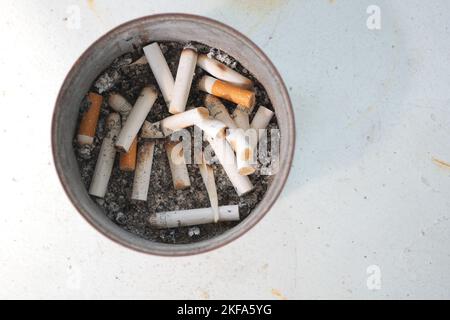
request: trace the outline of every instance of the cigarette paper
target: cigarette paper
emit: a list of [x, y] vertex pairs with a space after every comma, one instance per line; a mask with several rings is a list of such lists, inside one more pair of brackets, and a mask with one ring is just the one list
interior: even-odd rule
[[89, 108], [83, 116], [79, 127], [77, 139], [80, 145], [92, 144], [94, 140], [95, 134], [100, 112], [100, 110], [103, 99], [101, 95], [91, 92], [87, 95], [87, 100], [89, 104]]
[[132, 109], [132, 105], [121, 95], [116, 93], [111, 93], [108, 99], [108, 103], [111, 108], [115, 111], [121, 114], [122, 118], [122, 122], [123, 122], [127, 119], [126, 118]]
[[155, 42], [143, 48], [144, 53], [148, 62], [153, 73], [167, 105], [170, 105], [172, 95], [174, 86], [174, 80], [165, 58], [157, 42]]
[[165, 118], [158, 123], [153, 123], [145, 122], [142, 128], [141, 137], [146, 138], [155, 138], [160, 137], [161, 133], [165, 136], [169, 135], [176, 131], [192, 126], [200, 121], [209, 117], [209, 113], [207, 109], [203, 107], [199, 107]]
[[246, 175], [241, 175], [238, 170], [234, 153], [229, 143], [224, 139], [217, 138], [213, 138], [207, 135], [206, 138], [224, 169], [229, 179], [233, 185], [238, 195], [241, 196], [249, 192], [253, 189], [253, 186], [249, 179]]
[[137, 148], [137, 137], [135, 137], [132, 143], [128, 152], [122, 152], [120, 155], [119, 165], [119, 169], [122, 171], [134, 171], [136, 166]]
[[243, 76], [234, 70], [214, 59], [209, 58], [207, 55], [203, 54], [198, 56], [197, 65], [210, 74], [215, 77], [233, 84], [234, 85], [247, 89], [253, 87], [253, 82], [249, 79]]
[[[206, 224], [214, 222], [214, 217], [211, 208], [202, 208], [198, 209], [184, 210], [155, 213], [149, 216], [149, 221], [150, 225], [156, 228], [162, 229], [163, 228], [171, 228]], [[240, 221], [239, 212], [239, 206], [237, 205], [219, 206], [219, 221]]]
[[224, 123], [218, 120], [207, 118], [209, 119], [202, 119], [194, 124], [204, 131], [206, 135], [216, 138], [224, 138], [226, 137], [226, 133], [225, 131], [227, 127]]
[[197, 161], [199, 168], [199, 170], [206, 188], [214, 216], [214, 222], [217, 223], [219, 219], [219, 211], [218, 200], [217, 189], [215, 181], [214, 174], [212, 166], [208, 165], [204, 156], [203, 152], [199, 152]]
[[246, 109], [241, 107], [238, 105], [234, 111], [232, 115], [234, 121], [238, 128], [245, 130], [245, 131], [250, 128], [249, 117], [249, 113]]
[[114, 145], [114, 141], [119, 133], [120, 129], [120, 115], [117, 113], [111, 113], [106, 120], [106, 127], [107, 133], [102, 143], [96, 164], [92, 180], [90, 185], [89, 194], [98, 197], [103, 198], [106, 193], [107, 187], [111, 174], [114, 162], [116, 151]]
[[196, 49], [191, 47], [187, 47], [182, 51], [179, 63], [171, 101], [170, 100], [169, 113], [176, 114], [184, 111], [185, 109], [189, 94], [196, 65], [197, 59], [197, 53]]
[[175, 190], [181, 190], [190, 187], [190, 181], [188, 172], [184, 157], [184, 152], [182, 142], [167, 141], [165, 144], [166, 151], [169, 162], [173, 183]]
[[230, 115], [227, 109], [218, 98], [208, 94], [205, 98], [205, 103], [212, 117], [223, 122], [229, 129], [226, 138], [236, 153], [237, 164], [238, 170], [241, 175], [248, 175], [254, 173], [255, 169], [252, 163], [253, 157], [253, 148], [250, 142], [246, 137], [243, 130], [238, 128], [236, 124]]
[[132, 192], [131, 199], [136, 200], [146, 201], [148, 193], [152, 164], [153, 160], [154, 148], [155, 143], [152, 141], [148, 141], [139, 147], [137, 159], [137, 163], [135, 172], [134, 176]]
[[260, 106], [255, 114], [251, 123], [251, 128], [259, 131], [258, 134], [258, 140], [260, 139], [263, 133], [263, 132], [258, 130], [262, 129], [266, 129], [268, 125], [274, 114], [274, 112], [263, 106]]
[[154, 88], [150, 87], [146, 87], [141, 91], [140, 95], [131, 111], [128, 116], [126, 121], [119, 135], [118, 139], [116, 143], [116, 147], [123, 152], [128, 152], [132, 143], [144, 122], [146, 117], [157, 98], [157, 94]]
[[252, 108], [255, 102], [255, 93], [252, 91], [240, 88], [231, 84], [214, 78], [209, 76], [204, 76], [199, 83], [199, 89], [206, 92], [229, 101], [233, 102], [242, 106], [246, 108]]

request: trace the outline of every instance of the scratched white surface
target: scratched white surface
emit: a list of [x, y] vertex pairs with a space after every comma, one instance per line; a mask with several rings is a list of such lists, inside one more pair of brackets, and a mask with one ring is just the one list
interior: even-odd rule
[[[1, 212], [0, 217], [0, 298], [233, 298], [311, 298], [450, 298], [450, 169], [432, 162], [433, 157], [450, 163], [450, 30], [450, 3], [446, 1], [317, 0], [291, 1], [155, 1], [7, 1], [1, 2], [0, 36], [2, 43], [0, 53], [0, 141], [2, 148], [0, 163]], [[75, 60], [94, 40], [118, 24], [143, 15], [162, 12], [188, 12], [207, 16], [229, 24], [250, 37], [269, 55], [285, 79], [295, 107], [297, 130], [296, 156], [288, 183], [280, 199], [263, 221], [242, 238], [217, 251], [188, 258], [165, 258], [143, 255], [126, 249], [106, 239], [89, 226], [75, 210], [63, 192], [53, 167], [50, 145], [50, 123], [54, 101], [64, 77]], [[368, 30], [366, 9], [371, 3], [381, 8], [381, 30]], [[369, 290], [374, 276], [366, 272], [372, 264], [379, 268], [382, 280], [380, 290]], [[80, 29], [68, 28], [71, 4], [80, 8]]]

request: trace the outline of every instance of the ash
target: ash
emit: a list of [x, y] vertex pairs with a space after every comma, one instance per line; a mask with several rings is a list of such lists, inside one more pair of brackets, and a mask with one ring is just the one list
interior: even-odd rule
[[[147, 221], [150, 214], [157, 212], [210, 207], [209, 199], [198, 168], [195, 164], [187, 165], [191, 182], [191, 188], [183, 190], [174, 190], [168, 161], [162, 139], [156, 141], [147, 202], [130, 200], [132, 188], [134, 172], [124, 172], [119, 170], [119, 157], [116, 158], [105, 199], [91, 197], [103, 210], [106, 216], [122, 228], [143, 238], [154, 241], [175, 244], [190, 243], [212, 238], [235, 226], [241, 222], [221, 222], [213, 224], [159, 230], [151, 227]], [[80, 171], [81, 178], [87, 189], [89, 189], [101, 143], [106, 133], [104, 124], [107, 115], [112, 111], [106, 103], [109, 93], [116, 92], [124, 96], [133, 105], [145, 85], [153, 85], [158, 88], [157, 84], [148, 64], [142, 65], [129, 65], [143, 55], [142, 48], [136, 48], [135, 52], [128, 53], [116, 59], [94, 82], [90, 90], [102, 94], [104, 98], [93, 146], [79, 146], [74, 138], [73, 145]], [[273, 177], [259, 174], [259, 170], [249, 177], [255, 188], [249, 194], [238, 197], [221, 164], [212, 164], [214, 171], [220, 205], [238, 205], [242, 222], [262, 199]], [[272, 105], [262, 85], [232, 57], [217, 49], [198, 43], [192, 43], [198, 51], [218, 60], [253, 80], [255, 84], [256, 94], [256, 106], [262, 105], [273, 110]], [[160, 42], [160, 46], [172, 73], [175, 77], [181, 52], [186, 43]], [[197, 67], [195, 73], [186, 109], [202, 106], [205, 94], [196, 88], [201, 77], [207, 73]], [[160, 91], [158, 89], [158, 98], [147, 117], [150, 122], [158, 121], [170, 115]], [[78, 124], [87, 108], [87, 102], [84, 98], [80, 107]], [[232, 113], [236, 105], [222, 100], [227, 109]], [[269, 127], [278, 128], [275, 117]], [[139, 143], [144, 142], [140, 138]]]

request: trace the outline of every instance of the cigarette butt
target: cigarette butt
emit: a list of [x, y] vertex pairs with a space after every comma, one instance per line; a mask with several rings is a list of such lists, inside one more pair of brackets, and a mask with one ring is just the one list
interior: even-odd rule
[[246, 175], [241, 175], [238, 170], [236, 162], [236, 158], [232, 149], [229, 143], [225, 139], [215, 138], [215, 139], [209, 136], [206, 136], [207, 141], [208, 141], [212, 148], [219, 161], [223, 167], [229, 179], [233, 185], [238, 195], [241, 196], [253, 190], [253, 186], [249, 179]]
[[251, 88], [253, 86], [253, 82], [249, 79], [240, 74], [234, 70], [214, 59], [209, 58], [207, 55], [203, 54], [198, 57], [197, 61], [197, 65], [210, 74], [215, 77], [233, 84], [233, 85], [241, 87], [247, 89]]
[[115, 111], [121, 114], [122, 118], [122, 122], [125, 122], [126, 118], [132, 109], [132, 105], [121, 95], [117, 93], [111, 93], [108, 99], [108, 103], [111, 108]]
[[165, 136], [161, 128], [161, 124], [160, 121], [153, 123], [148, 122], [150, 121], [144, 121], [144, 123], [141, 129], [141, 134], [139, 135], [143, 138], [147, 138], [156, 139], [164, 138]]
[[169, 113], [176, 114], [184, 111], [185, 109], [189, 94], [196, 65], [197, 59], [197, 52], [195, 48], [187, 47], [182, 51], [178, 67], [171, 101], [170, 100]]
[[199, 169], [201, 175], [207, 191], [214, 217], [214, 221], [216, 224], [219, 220], [219, 210], [217, 190], [212, 166], [208, 165], [204, 156], [203, 152], [198, 153], [198, 157], [196, 162], [198, 163]]
[[216, 138], [225, 138], [226, 136], [226, 125], [222, 122], [218, 120], [207, 118], [209, 119], [202, 119], [194, 124], [204, 131], [206, 135]]
[[137, 144], [137, 138], [135, 138], [132, 143], [128, 152], [126, 153], [121, 153], [120, 156], [119, 167], [121, 171], [134, 171], [136, 167]]
[[106, 195], [107, 187], [110, 178], [114, 162], [116, 151], [114, 146], [114, 142], [120, 130], [120, 115], [117, 113], [111, 113], [106, 120], [106, 124], [107, 134], [103, 140], [97, 160], [92, 180], [90, 185], [89, 194], [102, 198]]
[[152, 123], [145, 121], [142, 127], [141, 137], [146, 138], [162, 138], [168, 136], [174, 132], [194, 125], [204, 119], [206, 119], [209, 117], [209, 113], [207, 109], [203, 107], [199, 107], [171, 116], [167, 117], [162, 120], [158, 122]]
[[144, 65], [148, 63], [147, 59], [145, 55], [144, 55], [138, 59], [129, 65], [129, 66], [138, 65]]
[[137, 100], [128, 116], [126, 121], [117, 139], [116, 146], [120, 151], [124, 152], [128, 152], [132, 143], [144, 122], [146, 117], [157, 98], [157, 94], [154, 88], [150, 87], [145, 87], [141, 92], [139, 97]]
[[204, 76], [199, 83], [199, 89], [206, 92], [229, 101], [233, 102], [242, 106], [246, 108], [253, 108], [255, 101], [255, 93], [252, 91], [240, 88], [231, 84], [214, 78], [209, 76]]
[[92, 144], [95, 136], [97, 124], [99, 118], [100, 110], [103, 99], [101, 95], [91, 92], [87, 95], [87, 100], [89, 104], [89, 108], [88, 109], [83, 116], [79, 127], [77, 139], [79, 144], [83, 145], [88, 144]]
[[[211, 208], [201, 208], [197, 209], [173, 211], [156, 213], [150, 215], [148, 222], [152, 226], [160, 229], [165, 228], [172, 228], [206, 224], [213, 223], [214, 219]], [[239, 212], [239, 206], [236, 205], [219, 206], [219, 221], [240, 221]]]
[[166, 60], [157, 42], [155, 42], [143, 48], [144, 53], [147, 60], [153, 73], [167, 105], [170, 105], [171, 100], [174, 87], [174, 80]]
[[184, 157], [184, 152], [182, 142], [167, 141], [165, 144], [166, 152], [169, 162], [173, 183], [175, 190], [181, 190], [190, 187], [190, 181], [188, 172]]
[[255, 169], [253, 163], [253, 150], [252, 145], [245, 135], [243, 130], [238, 128], [235, 122], [231, 117], [227, 109], [218, 98], [208, 94], [205, 98], [205, 103], [212, 117], [226, 124], [229, 129], [226, 138], [235, 152], [236, 152], [237, 166], [238, 170], [241, 175], [248, 175], [254, 173]]
[[167, 117], [160, 121], [160, 125], [163, 133], [167, 136], [176, 131], [192, 126], [197, 123], [209, 117], [209, 113], [207, 109], [203, 107], [199, 107], [171, 116]]
[[[254, 129], [258, 130], [267, 128], [267, 127], [271, 120], [274, 114], [274, 112], [263, 106], [260, 106], [255, 114], [251, 123], [251, 128]], [[260, 139], [263, 133], [263, 132], [259, 131], [258, 136], [258, 140]]]
[[243, 108], [241, 108], [238, 106], [237, 106], [232, 115], [234, 121], [237, 127], [241, 129], [246, 130], [250, 128], [249, 117], [249, 113], [243, 110]]
[[131, 199], [136, 200], [146, 201], [147, 199], [150, 180], [153, 158], [154, 151], [154, 147], [155, 143], [152, 141], [147, 141], [139, 147], [137, 159], [137, 163], [135, 172], [134, 176], [132, 192]]
[[223, 122], [228, 128], [233, 129], [237, 128], [237, 127], [234, 121], [231, 117], [227, 109], [220, 100], [216, 97], [208, 93], [205, 97], [204, 102], [206, 107], [207, 107], [210, 114], [213, 118]]

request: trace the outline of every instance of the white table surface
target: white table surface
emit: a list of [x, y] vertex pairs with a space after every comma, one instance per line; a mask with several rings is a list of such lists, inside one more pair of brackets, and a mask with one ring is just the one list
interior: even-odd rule
[[[2, 148], [0, 179], [2, 209], [0, 215], [0, 298], [179, 298], [183, 299], [250, 298], [262, 299], [297, 298], [450, 298], [450, 168], [437, 164], [433, 158], [450, 162], [450, 9], [449, 1], [316, 0], [304, 1], [247, 1], [237, 0], [201, 1], [109, 1], [105, 0], [85, 1], [23, 1], [2, 0], [0, 6], [0, 37], [2, 41], [0, 53], [0, 141]], [[62, 190], [53, 165], [50, 144], [50, 122], [55, 99], [63, 79], [76, 58], [97, 38], [120, 23], [144, 15], [164, 12], [187, 12], [207, 16], [229, 24], [250, 37], [268, 54], [285, 79], [295, 108], [297, 131], [296, 156], [288, 183], [279, 200], [263, 221], [242, 238], [214, 252], [186, 258], [165, 258], [140, 254], [121, 247], [100, 235], [77, 213]], [[377, 5], [381, 10], [381, 30], [369, 30], [366, 24], [368, 5]], [[80, 28], [73, 28], [73, 12], [80, 11]]]

